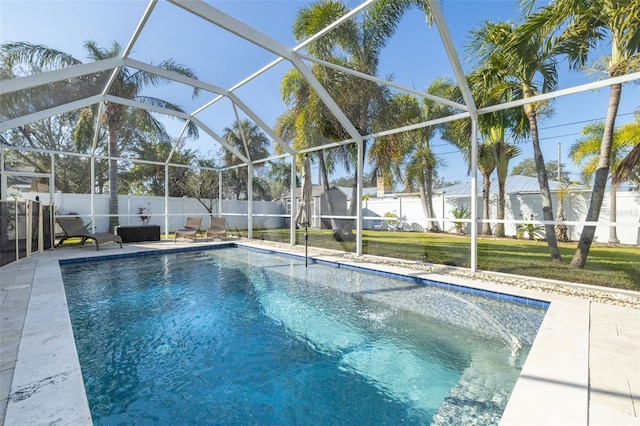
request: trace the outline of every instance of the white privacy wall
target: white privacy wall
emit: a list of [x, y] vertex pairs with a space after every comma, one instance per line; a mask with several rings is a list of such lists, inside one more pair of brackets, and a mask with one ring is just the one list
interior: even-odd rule
[[[389, 196], [381, 198], [371, 198], [363, 202], [364, 229], [373, 229], [374, 224], [381, 222], [385, 213], [392, 213], [400, 218], [404, 218], [413, 231], [422, 231], [428, 227], [419, 196]], [[622, 244], [640, 245], [640, 192], [617, 192], [617, 236]], [[164, 233], [164, 197], [119, 195], [119, 221], [122, 226], [142, 224], [136, 212], [138, 207], [151, 208], [151, 219], [149, 224], [159, 225]], [[541, 196], [535, 193], [510, 194], [506, 199], [505, 220], [528, 220], [532, 213], [536, 222], [542, 220]], [[203, 228], [208, 227], [208, 212], [196, 199], [169, 197], [169, 233], [183, 226], [185, 216], [203, 216]], [[585, 220], [591, 191], [569, 193], [564, 200], [565, 219], [569, 222], [568, 228], [569, 238], [574, 241], [579, 239], [582, 225], [570, 223]], [[253, 229], [275, 229], [288, 226], [284, 219], [285, 211], [281, 202], [253, 201]], [[470, 196], [443, 196], [439, 194], [432, 200], [438, 226], [448, 232], [453, 232], [452, 210], [464, 206], [470, 209]], [[90, 194], [64, 194], [59, 192], [53, 195], [58, 214], [76, 213], [88, 224], [91, 220]], [[226, 219], [227, 227], [232, 230], [247, 230], [248, 201], [222, 200], [222, 212]], [[103, 232], [108, 229], [108, 195], [94, 195], [94, 210], [96, 231]], [[607, 193], [602, 207], [599, 222], [609, 223], [610, 197]], [[609, 226], [597, 226], [596, 241], [606, 243], [609, 238]], [[44, 204], [50, 204], [49, 193], [21, 193], [26, 198], [34, 199], [37, 195]], [[496, 218], [497, 197], [493, 195], [490, 204], [490, 218]], [[508, 223], [504, 226], [506, 235], [516, 235], [516, 224]], [[479, 218], [482, 217], [482, 198], [478, 197]], [[555, 214], [559, 205], [555, 195], [552, 201]], [[212, 214], [217, 215], [218, 206], [216, 201]], [[471, 228], [467, 224], [466, 233]]]
[[[118, 197], [119, 217], [119, 225], [124, 226], [132, 226], [141, 225], [142, 221], [137, 213], [139, 206], [150, 210], [152, 214], [144, 213], [150, 216], [149, 224], [161, 226], [161, 232], [165, 232], [165, 197], [124, 195]], [[202, 226], [205, 230], [209, 225], [209, 214], [203, 205], [196, 199], [184, 197], [169, 197], [168, 202], [169, 233], [184, 226], [186, 216], [199, 216], [203, 218]], [[82, 217], [85, 224], [91, 223], [91, 196], [87, 194], [69, 194], [57, 192], [53, 196], [57, 215], [73, 215]], [[284, 226], [282, 217], [262, 216], [260, 215], [281, 215], [283, 210], [280, 202], [253, 201], [253, 229], [274, 228], [280, 228]], [[222, 213], [226, 220], [226, 227], [231, 230], [248, 230], [248, 201], [222, 200]], [[95, 194], [94, 199], [95, 232], [107, 232], [109, 223], [109, 195]], [[52, 204], [48, 193], [22, 193], [25, 198], [34, 199], [37, 195], [44, 204]], [[213, 206], [213, 216], [218, 214], [218, 205], [217, 200]]]
[[[421, 201], [418, 196], [399, 197], [371, 198], [363, 203], [366, 218], [363, 227], [367, 229], [373, 229], [373, 224], [378, 223], [385, 213], [392, 213], [405, 220], [414, 231], [426, 230], [428, 221], [424, 215]], [[617, 236], [622, 244], [640, 244], [640, 192], [619, 192], [616, 197], [617, 203], [616, 210]], [[529, 220], [532, 213], [535, 221], [542, 221], [542, 208], [540, 195], [535, 193], [513, 194], [506, 197], [505, 220]], [[439, 227], [448, 232], [453, 232], [452, 210], [463, 206], [469, 209], [471, 204], [469, 196], [443, 196], [439, 194], [433, 198], [433, 206]], [[585, 221], [591, 192], [575, 192], [565, 197], [563, 205], [565, 220], [571, 222]], [[603, 201], [599, 222], [609, 222], [610, 206], [610, 198], [608, 193]], [[597, 242], [607, 242], [609, 238], [609, 226], [598, 226], [595, 237]], [[570, 240], [579, 240], [583, 225], [568, 224], [568, 232]], [[497, 211], [497, 196], [490, 199], [490, 218], [495, 219]], [[508, 222], [505, 226], [505, 235], [516, 235], [516, 224]], [[478, 197], [478, 218], [482, 219], [482, 197]], [[553, 195], [554, 218], [558, 207], [558, 199]], [[466, 233], [470, 231], [470, 226], [466, 225]], [[443, 226], [442, 218], [446, 219]], [[478, 226], [479, 232], [482, 226]]]

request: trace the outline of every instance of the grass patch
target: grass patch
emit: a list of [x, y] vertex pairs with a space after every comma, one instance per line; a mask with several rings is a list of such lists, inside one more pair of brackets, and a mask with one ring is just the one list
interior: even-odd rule
[[[636, 246], [614, 246], [594, 244], [590, 250], [585, 269], [572, 269], [568, 266], [576, 250], [577, 243], [559, 243], [562, 259], [562, 264], [551, 263], [547, 242], [524, 240], [498, 239], [488, 239], [478, 238], [478, 269], [499, 272], [631, 290], [640, 291], [640, 248]], [[363, 254], [463, 267], [470, 267], [471, 238], [445, 234], [410, 232], [392, 232], [363, 230]], [[309, 229], [309, 245], [314, 247], [355, 252], [355, 242], [337, 242], [333, 240], [330, 230]], [[254, 231], [254, 238], [285, 243], [289, 243], [289, 229], [277, 230]], [[296, 235], [296, 244], [304, 244], [304, 232], [299, 229]]]

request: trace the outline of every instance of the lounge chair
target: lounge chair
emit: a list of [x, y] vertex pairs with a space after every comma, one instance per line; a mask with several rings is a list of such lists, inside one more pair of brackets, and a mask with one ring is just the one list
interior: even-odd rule
[[55, 219], [60, 226], [64, 233], [64, 234], [55, 246], [58, 247], [65, 241], [71, 238], [80, 238], [81, 240], [79, 244], [82, 245], [88, 240], [93, 240], [96, 244], [96, 250], [99, 250], [100, 243], [109, 242], [114, 242], [119, 244], [122, 249], [122, 238], [118, 235], [107, 233], [90, 233], [85, 227], [83, 223], [79, 218], [64, 217], [60, 217]]
[[185, 227], [176, 231], [175, 235], [174, 242], [177, 242], [177, 238], [192, 238], [194, 242], [196, 241], [197, 233], [201, 232], [200, 229], [202, 221], [202, 217], [187, 217]]
[[392, 231], [402, 231], [406, 230], [404, 228], [406, 223], [406, 219], [400, 217], [397, 221], [393, 221], [388, 223], [389, 230]]
[[210, 227], [207, 230], [207, 238], [214, 238], [218, 237], [225, 240], [227, 239], [227, 233], [225, 219], [224, 217], [211, 217]]

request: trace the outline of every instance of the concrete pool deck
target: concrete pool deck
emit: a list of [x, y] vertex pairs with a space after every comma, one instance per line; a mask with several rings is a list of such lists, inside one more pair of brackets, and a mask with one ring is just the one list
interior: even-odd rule
[[[501, 425], [640, 425], [640, 310], [574, 297], [492, 282], [490, 274], [486, 279], [470, 279], [455, 274], [424, 272], [410, 266], [416, 262], [376, 262], [310, 249], [311, 257], [471, 287], [551, 302], [550, 306], [502, 418]], [[51, 250], [0, 268], [0, 423], [8, 426], [34, 424], [59, 424], [76, 425], [92, 424], [75, 347], [59, 266], [59, 260], [135, 253], [147, 251], [212, 245], [210, 241], [177, 243], [164, 241], [159, 243], [128, 244], [122, 249], [116, 246], [106, 246], [99, 252], [89, 247]], [[300, 247], [282, 246], [278, 248], [265, 246], [259, 242], [237, 241], [237, 245], [263, 248], [300, 255]], [[618, 292], [616, 296], [635, 301], [640, 300], [640, 292]]]

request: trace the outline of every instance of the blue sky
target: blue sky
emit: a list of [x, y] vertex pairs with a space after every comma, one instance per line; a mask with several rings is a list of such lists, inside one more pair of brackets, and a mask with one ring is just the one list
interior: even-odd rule
[[[114, 41], [126, 46], [148, 3], [136, 0], [100, 1], [94, 0], [56, 1], [0, 0], [0, 41], [29, 41], [65, 51], [84, 61], [86, 57], [82, 44], [86, 40], [93, 40], [100, 46], [107, 47]], [[164, 1], [160, 1], [132, 51], [131, 58], [157, 64], [168, 57], [193, 68], [201, 79], [227, 89], [274, 60], [274, 56], [207, 23]], [[453, 75], [436, 28], [429, 28], [416, 10], [404, 17], [395, 36], [391, 39], [380, 60], [379, 77], [393, 76], [394, 82], [417, 89], [424, 89], [434, 78]], [[574, 172], [578, 170], [566, 157], [569, 148], [587, 122], [603, 118], [606, 114], [608, 89], [558, 99], [554, 102], [555, 116], [540, 123], [545, 161], [557, 159], [558, 143], [562, 144], [563, 161]], [[296, 45], [291, 32], [291, 25], [298, 10], [309, 2], [272, 0], [260, 1], [210, 1], [214, 6], [288, 46]], [[519, 16], [514, 1], [470, 1], [444, 0], [442, 6], [454, 43], [461, 48], [467, 40], [469, 30], [476, 27], [485, 20], [514, 20]], [[285, 107], [280, 100], [279, 85], [282, 75], [289, 70], [288, 64], [282, 63], [235, 93], [271, 126]], [[216, 96], [206, 93], [193, 100], [190, 88], [175, 86], [152, 90], [148, 94], [176, 102], [190, 113]], [[434, 149], [449, 165], [440, 172], [449, 181], [467, 181], [468, 177], [460, 156], [451, 145], [435, 140]], [[219, 133], [233, 122], [234, 116], [229, 102], [225, 101], [216, 104], [200, 116], [203, 122]], [[640, 90], [637, 85], [624, 85], [618, 125], [631, 120], [631, 113], [639, 106]], [[594, 80], [582, 74], [568, 71], [567, 64], [561, 64], [560, 87], [564, 88]], [[200, 140], [188, 143], [190, 147], [206, 153], [216, 148], [217, 144], [202, 132]], [[522, 144], [523, 154], [512, 161], [512, 165], [532, 156], [529, 144]], [[165, 122], [170, 131], [177, 133], [182, 126], [179, 122], [170, 120]], [[356, 7], [360, 2], [348, 1], [350, 7]], [[464, 51], [458, 48], [459, 54], [464, 61]], [[604, 52], [609, 46], [602, 46]]]

